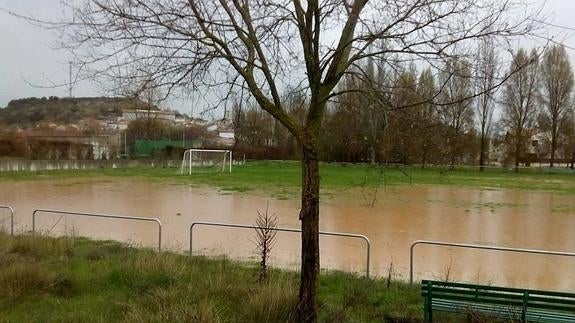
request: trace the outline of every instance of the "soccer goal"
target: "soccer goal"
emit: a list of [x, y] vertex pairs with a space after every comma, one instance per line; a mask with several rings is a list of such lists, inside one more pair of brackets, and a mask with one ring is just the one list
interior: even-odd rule
[[190, 175], [193, 171], [204, 172], [208, 172], [212, 171], [221, 172], [232, 172], [232, 150], [221, 150], [199, 149], [189, 149], [184, 152], [181, 167], [180, 173], [183, 174], [187, 171]]

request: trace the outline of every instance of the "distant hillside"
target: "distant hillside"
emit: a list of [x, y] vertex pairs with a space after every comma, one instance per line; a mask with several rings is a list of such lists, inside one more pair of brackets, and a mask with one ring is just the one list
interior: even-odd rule
[[41, 121], [48, 121], [63, 124], [67, 124], [74, 123], [82, 119], [97, 118], [108, 118], [121, 116], [123, 109], [139, 109], [146, 108], [149, 106], [139, 99], [118, 97], [113, 98], [107, 97], [67, 98], [50, 97], [48, 98], [28, 98], [13, 100], [8, 103], [7, 107], [0, 109], [0, 124], [11, 125], [23, 127], [30, 127]]

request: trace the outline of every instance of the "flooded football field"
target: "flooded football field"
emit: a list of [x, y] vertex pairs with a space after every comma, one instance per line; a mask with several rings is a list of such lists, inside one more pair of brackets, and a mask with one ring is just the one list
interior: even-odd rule
[[[571, 252], [575, 252], [575, 198], [569, 195], [511, 190], [494, 190], [415, 185], [409, 186], [368, 189], [357, 188], [333, 192], [321, 201], [321, 230], [362, 234], [371, 239], [371, 272], [375, 275], [409, 279], [409, 246], [416, 240], [428, 240]], [[254, 224], [258, 211], [276, 215], [280, 227], [298, 228], [299, 202], [297, 198], [279, 200], [266, 196], [265, 192], [253, 193], [222, 192], [215, 188], [140, 180], [114, 179], [72, 179], [52, 181], [12, 181], [0, 183], [0, 203], [14, 206], [16, 210], [16, 231], [31, 229], [32, 214], [35, 209], [51, 209], [159, 218], [163, 224], [163, 244], [166, 249], [182, 252], [188, 252], [190, 226], [193, 222], [208, 221], [245, 224]], [[522, 287], [567, 290], [575, 290], [575, 259], [555, 256], [536, 255], [419, 245], [415, 248], [414, 265], [416, 279], [434, 278]], [[98, 239], [112, 239], [152, 248], [157, 245], [157, 228], [154, 223], [115, 219], [104, 219], [39, 213], [35, 224], [38, 230], [55, 235], [70, 234]], [[194, 228], [194, 254], [225, 255], [237, 259], [255, 259], [254, 230], [198, 226]], [[329, 236], [321, 238], [321, 267], [358, 272], [365, 272], [366, 252], [363, 240]], [[297, 270], [299, 259], [299, 237], [297, 233], [278, 233], [276, 245], [272, 251], [274, 265]], [[9, 223], [8, 212], [1, 211], [0, 223], [6, 230]]]

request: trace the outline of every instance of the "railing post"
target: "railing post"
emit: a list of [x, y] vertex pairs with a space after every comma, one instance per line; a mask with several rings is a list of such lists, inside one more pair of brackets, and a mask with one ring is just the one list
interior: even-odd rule
[[190, 227], [189, 251], [189, 255], [190, 259], [192, 258], [193, 242], [193, 228], [196, 223], [192, 223]]
[[419, 242], [415, 241], [410, 247], [410, 259], [409, 276], [409, 280], [410, 284], [413, 284], [413, 280], [414, 276], [413, 268], [414, 248], [417, 244]]
[[162, 224], [160, 223], [158, 223], [158, 252], [161, 252], [162, 250]]
[[370, 241], [366, 236], [365, 239], [367, 246], [366, 253], [367, 251], [367, 256], [366, 273], [366, 278], [370, 278], [370, 265], [371, 245]]
[[35, 235], [35, 220], [36, 214], [38, 211], [39, 210], [34, 210], [32, 214], [32, 235]]
[[0, 209], [5, 209], [9, 211], [10, 213], [10, 231], [12, 237], [14, 234], [14, 222], [15, 212], [13, 207], [9, 205], [0, 205]]
[[10, 206], [9, 208], [11, 213], [11, 236], [15, 235], [14, 234], [14, 226], [15, 224], [14, 225], [15, 220], [14, 222], [15, 213], [14, 209]]

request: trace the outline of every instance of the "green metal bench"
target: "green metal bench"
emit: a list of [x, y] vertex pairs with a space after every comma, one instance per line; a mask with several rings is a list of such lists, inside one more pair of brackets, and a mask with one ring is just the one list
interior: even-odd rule
[[493, 317], [499, 319], [526, 322], [575, 322], [575, 294], [569, 293], [499, 287], [447, 282], [422, 280], [422, 295], [424, 299], [424, 322], [433, 322], [433, 311], [437, 311]]

